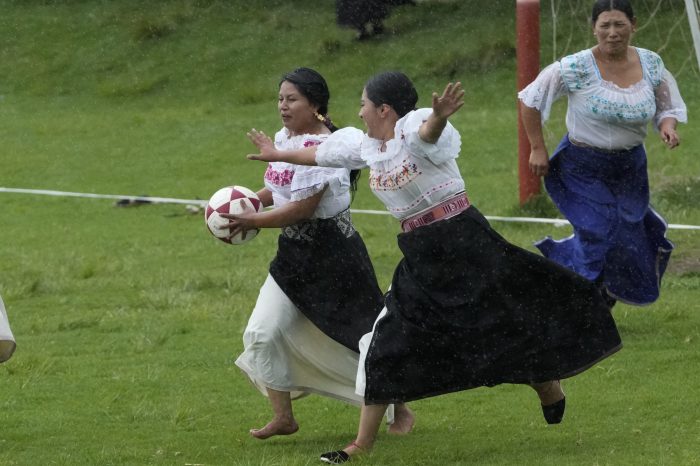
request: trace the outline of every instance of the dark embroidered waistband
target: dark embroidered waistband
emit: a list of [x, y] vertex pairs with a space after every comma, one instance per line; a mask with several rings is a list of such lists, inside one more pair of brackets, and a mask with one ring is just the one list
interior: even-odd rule
[[318, 232], [322, 225], [330, 223], [334, 223], [337, 228], [344, 236], [348, 238], [354, 235], [355, 231], [349, 209], [346, 209], [333, 217], [324, 219], [310, 219], [282, 228], [282, 235], [291, 239], [307, 241], [312, 241], [317, 236]]

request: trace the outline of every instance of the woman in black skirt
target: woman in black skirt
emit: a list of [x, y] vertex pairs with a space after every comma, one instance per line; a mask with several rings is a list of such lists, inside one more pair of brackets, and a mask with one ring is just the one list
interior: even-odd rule
[[549, 260], [506, 242], [469, 201], [456, 161], [461, 145], [460, 135], [446, 119], [463, 106], [463, 92], [460, 83], [448, 85], [442, 95], [432, 94], [432, 108], [414, 110], [418, 97], [412, 82], [402, 73], [390, 72], [371, 77], [363, 91], [360, 115], [367, 127], [367, 134], [354, 128], [339, 129], [318, 147], [297, 151], [277, 151], [265, 135], [254, 130], [248, 135], [261, 151], [249, 158], [355, 169], [370, 166], [370, 187], [403, 227], [397, 239], [404, 256], [396, 269], [387, 301], [372, 330], [360, 342], [361, 356], [356, 389], [365, 398], [357, 439], [342, 450], [322, 454], [322, 461], [339, 464], [372, 447], [386, 403], [403, 402], [478, 387], [507, 383], [531, 385], [538, 393], [547, 423], [561, 422], [566, 402], [558, 380], [578, 374], [621, 348], [621, 341], [608, 307], [594, 283]]
[[[243, 228], [281, 228], [278, 249], [243, 336], [244, 350], [235, 362], [263, 394], [269, 398], [275, 416], [265, 427], [249, 430], [252, 436], [259, 439], [295, 433], [298, 429], [292, 408], [292, 400], [313, 392], [360, 406], [363, 398], [355, 393], [355, 381], [359, 356], [358, 341], [369, 330], [383, 306], [383, 297], [363, 241], [353, 226], [349, 211], [352, 181], [358, 173], [342, 168], [305, 167], [281, 162], [269, 163], [265, 175], [265, 187], [257, 193], [263, 204], [275, 208], [261, 213], [248, 212], [238, 215], [222, 214], [230, 220], [232, 234]], [[278, 107], [283, 127], [275, 136], [275, 146], [281, 149], [296, 149], [320, 144], [336, 129], [328, 116], [329, 90], [323, 77], [313, 69], [299, 68], [282, 76], [279, 87]], [[396, 406], [396, 420], [413, 416], [405, 405]], [[402, 433], [400, 422], [389, 427], [390, 432]]]

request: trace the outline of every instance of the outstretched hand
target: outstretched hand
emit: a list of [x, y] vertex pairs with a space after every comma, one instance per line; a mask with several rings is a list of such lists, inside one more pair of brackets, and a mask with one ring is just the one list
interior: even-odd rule
[[246, 133], [248, 139], [259, 149], [259, 154], [248, 154], [247, 158], [251, 160], [258, 160], [272, 162], [277, 160], [277, 151], [271, 138], [264, 133], [253, 128], [250, 132]]
[[458, 111], [464, 105], [464, 91], [462, 88], [461, 81], [456, 83], [448, 83], [441, 96], [438, 96], [437, 92], [432, 93], [432, 109], [436, 117], [446, 119]]

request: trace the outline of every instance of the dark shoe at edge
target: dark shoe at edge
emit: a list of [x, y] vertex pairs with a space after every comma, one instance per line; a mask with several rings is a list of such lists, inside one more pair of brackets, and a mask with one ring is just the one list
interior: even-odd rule
[[548, 424], [560, 424], [564, 416], [565, 408], [565, 402], [566, 398], [565, 397], [560, 400], [552, 404], [546, 406], [542, 405], [543, 416]]
[[328, 452], [320, 455], [320, 460], [325, 463], [332, 464], [340, 464], [348, 462], [350, 459], [350, 455], [341, 449], [337, 451]]

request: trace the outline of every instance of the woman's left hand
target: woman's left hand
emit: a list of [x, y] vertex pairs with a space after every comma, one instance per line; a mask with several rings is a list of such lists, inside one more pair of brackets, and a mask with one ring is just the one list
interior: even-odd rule
[[241, 211], [237, 214], [220, 214], [220, 216], [229, 220], [231, 222], [219, 228], [223, 230], [227, 229], [231, 232], [228, 237], [229, 240], [241, 232], [243, 240], [246, 238], [247, 231], [258, 229], [254, 222], [256, 214], [255, 210], [248, 208], [243, 200], [240, 200]]
[[671, 149], [677, 147], [680, 143], [680, 139], [675, 129], [672, 128], [668, 129], [664, 129], [660, 129], [660, 134], [661, 138], [666, 145]]
[[432, 96], [432, 108], [435, 116], [441, 118], [446, 119], [462, 107], [464, 103], [464, 91], [461, 86], [461, 82], [449, 83], [444, 90], [440, 97], [435, 91]]
[[661, 121], [659, 128], [659, 134], [663, 142], [671, 149], [677, 147], [680, 143], [680, 139], [676, 131], [675, 126], [675, 120], [668, 118]]

